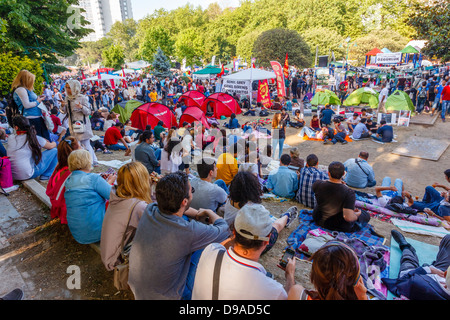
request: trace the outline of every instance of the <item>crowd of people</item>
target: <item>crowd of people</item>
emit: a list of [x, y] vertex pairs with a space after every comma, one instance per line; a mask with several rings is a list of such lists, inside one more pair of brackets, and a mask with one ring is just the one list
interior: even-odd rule
[[[163, 123], [139, 131], [131, 122], [121, 123], [111, 108], [122, 100], [165, 101], [174, 113], [183, 112], [183, 105], [173, 102], [173, 97], [178, 91], [197, 90], [208, 94], [214, 90], [213, 84], [176, 79], [148, 79], [142, 87], [131, 85], [117, 89], [83, 85], [74, 78], [48, 86], [41, 97], [33, 91], [34, 75], [23, 69], [12, 84], [14, 106], [7, 115], [12, 131], [8, 134], [6, 154], [11, 162], [12, 174], [15, 180], [39, 179], [48, 180], [47, 193], [52, 203], [51, 216], [66, 224], [77, 243], [83, 244], [100, 243], [102, 262], [109, 271], [129, 260], [129, 286], [136, 299], [242, 299], [367, 300], [367, 290], [361, 277], [359, 261], [353, 249], [342, 243], [329, 243], [313, 254], [311, 274], [312, 290], [307, 290], [295, 280], [295, 259], [289, 259], [285, 271], [286, 282], [282, 286], [259, 262], [261, 256], [272, 248], [282, 230], [291, 226], [298, 216], [297, 205], [275, 218], [263, 205], [262, 194], [270, 194], [291, 200], [311, 209], [314, 222], [326, 230], [349, 232], [361, 230], [370, 220], [369, 213], [356, 207], [357, 189], [376, 187], [376, 197], [373, 201], [383, 206], [395, 202], [450, 222], [450, 169], [445, 171], [445, 181], [426, 188], [422, 201], [414, 201], [399, 178], [392, 187], [390, 177], [383, 177], [381, 186], [377, 186], [376, 174], [368, 163], [369, 153], [364, 151], [344, 162], [332, 161], [325, 171], [319, 167], [319, 159], [315, 154], [301, 155], [299, 148], [284, 149], [287, 128], [292, 127], [311, 137], [320, 137], [326, 143], [347, 143], [346, 137], [350, 135], [355, 139], [373, 138], [383, 142], [391, 142], [394, 136], [392, 128], [383, 119], [376, 127], [368, 110], [353, 114], [352, 119], [342, 119], [327, 105], [323, 106], [307, 126], [303, 116], [304, 105], [298, 101], [314, 90], [311, 75], [291, 78], [292, 98], [274, 99], [275, 108], [266, 108], [257, 103], [258, 112], [265, 111], [273, 113], [270, 130], [257, 123], [241, 126], [233, 114], [222, 130], [216, 123], [208, 130], [185, 122], [179, 127], [165, 128]], [[446, 273], [450, 263], [450, 237], [443, 238], [437, 260], [428, 269], [420, 267], [413, 247], [398, 233], [392, 233], [410, 263], [403, 266], [398, 279], [386, 282], [392, 292], [413, 300], [433, 288], [433, 297], [450, 299], [450, 276]], [[109, 170], [100, 174], [91, 172], [98, 163], [96, 153], [99, 149], [106, 153], [125, 151], [124, 156], [132, 158], [117, 171]], [[428, 274], [439, 286], [415, 279], [416, 273], [423, 278]], [[443, 114], [447, 107], [446, 96], [448, 83], [441, 92]], [[218, 283], [213, 272], [219, 260], [222, 267]], [[93, 141], [94, 131], [105, 133], [102, 139]], [[416, 281], [421, 281], [421, 286], [410, 290]], [[49, 112], [49, 122], [41, 115]], [[199, 162], [196, 151], [201, 151], [202, 156]], [[249, 112], [256, 107], [247, 105]]]

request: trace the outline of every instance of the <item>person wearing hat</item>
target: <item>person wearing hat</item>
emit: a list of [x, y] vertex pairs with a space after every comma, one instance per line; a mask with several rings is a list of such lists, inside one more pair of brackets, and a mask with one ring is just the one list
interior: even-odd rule
[[[286, 282], [285, 286], [270, 277], [259, 261], [260, 256], [269, 242], [273, 223], [269, 211], [260, 204], [244, 205], [237, 214], [234, 224], [234, 243], [227, 249], [219, 243], [209, 244], [203, 251], [199, 261], [193, 288], [192, 300], [209, 300], [213, 299], [226, 300], [286, 300], [288, 291], [295, 283], [295, 259], [289, 259], [285, 272]], [[215, 265], [219, 252], [223, 254], [218, 282], [217, 297], [213, 297], [212, 293]]]

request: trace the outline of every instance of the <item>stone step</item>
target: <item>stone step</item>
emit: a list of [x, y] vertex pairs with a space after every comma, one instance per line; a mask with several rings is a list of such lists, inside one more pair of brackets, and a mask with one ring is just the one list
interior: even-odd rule
[[38, 182], [34, 179], [32, 179], [28, 180], [22, 181], [23, 185], [32, 193], [46, 205], [50, 208], [51, 208], [51, 203], [49, 198], [46, 194], [46, 189]]

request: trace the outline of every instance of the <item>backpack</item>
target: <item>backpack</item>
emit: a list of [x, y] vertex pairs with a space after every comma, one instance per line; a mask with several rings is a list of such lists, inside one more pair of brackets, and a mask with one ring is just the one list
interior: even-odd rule
[[346, 90], [345, 89], [345, 85], [342, 81], [339, 86], [339, 89], [342, 91]]
[[20, 110], [18, 105], [17, 104], [14, 99], [14, 93], [16, 89], [15, 89], [8, 95], [7, 100], [7, 105], [5, 109], [6, 116], [10, 127], [13, 127], [12, 120], [15, 116], [20, 115], [22, 114], [22, 110]]
[[4, 157], [0, 158], [0, 187], [3, 188], [9, 188], [13, 186], [13, 179], [12, 174], [11, 163], [8, 157]]
[[427, 97], [426, 90], [423, 86], [422, 88], [421, 86], [420, 91], [418, 95], [418, 97], [423, 99]]

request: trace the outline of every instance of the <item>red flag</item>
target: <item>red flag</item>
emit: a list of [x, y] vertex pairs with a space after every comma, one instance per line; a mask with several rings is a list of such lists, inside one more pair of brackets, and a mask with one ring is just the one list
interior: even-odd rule
[[218, 74], [217, 75], [218, 78], [222, 77], [224, 74], [224, 65], [222, 64], [220, 73]]
[[100, 70], [98, 68], [98, 79], [101, 79]]
[[259, 80], [258, 85], [258, 89], [257, 102], [261, 102], [264, 107], [269, 108], [270, 108], [271, 104], [271, 101], [269, 92], [269, 88], [267, 79], [263, 80]]
[[276, 77], [277, 89], [277, 93], [279, 97], [285, 97], [286, 95], [285, 83], [284, 81], [281, 64], [279, 62], [275, 61], [270, 61], [272, 67], [275, 73]]
[[82, 70], [81, 69], [82, 79], [86, 79], [86, 78]]
[[115, 84], [114, 79], [110, 79], [111, 87], [113, 89], [115, 89]]
[[288, 53], [286, 53], [286, 55], [284, 67], [283, 71], [284, 73], [284, 77], [287, 79], [289, 76], [289, 72], [288, 57]]

